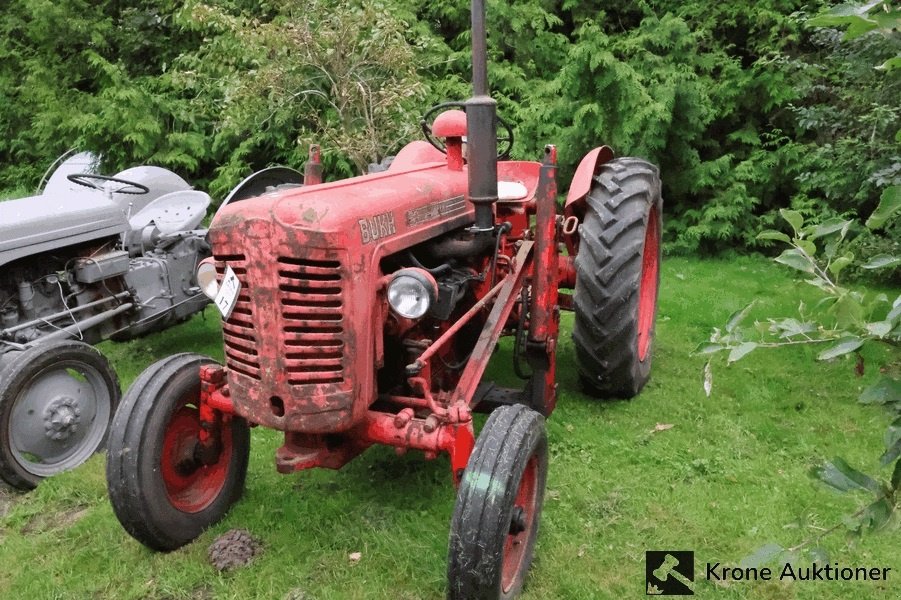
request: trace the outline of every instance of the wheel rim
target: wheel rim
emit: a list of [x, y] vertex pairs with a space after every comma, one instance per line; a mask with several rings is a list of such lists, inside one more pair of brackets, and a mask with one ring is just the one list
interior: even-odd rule
[[23, 469], [38, 477], [47, 477], [78, 466], [88, 459], [99, 447], [105, 435], [110, 418], [112, 396], [101, 372], [86, 363], [75, 360], [62, 360], [37, 372], [29, 379], [15, 399], [8, 426], [11, 453]]
[[218, 459], [210, 465], [203, 465], [196, 457], [196, 450], [199, 439], [200, 425], [199, 412], [193, 398], [183, 398], [178, 405], [165, 431], [161, 459], [161, 471], [167, 496], [172, 506], [183, 512], [194, 513], [201, 511], [207, 507], [218, 497], [226, 482], [232, 450], [231, 428], [225, 423], [221, 428], [221, 449]]
[[529, 460], [523, 473], [512, 510], [510, 528], [505, 538], [503, 553], [502, 574], [502, 590], [505, 594], [513, 587], [522, 573], [532, 536], [535, 523], [535, 512], [538, 496], [538, 456], [533, 455]]
[[648, 354], [652, 336], [658, 290], [659, 258], [659, 245], [660, 241], [657, 209], [655, 205], [649, 213], [644, 244], [639, 292], [638, 319], [638, 330], [637, 343], [639, 360], [644, 361]]

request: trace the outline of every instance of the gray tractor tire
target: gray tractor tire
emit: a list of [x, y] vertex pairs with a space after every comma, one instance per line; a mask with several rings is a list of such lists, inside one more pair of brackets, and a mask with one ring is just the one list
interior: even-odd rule
[[120, 389], [117, 377], [107, 360], [97, 349], [78, 341], [63, 340], [43, 343], [26, 350], [6, 353], [0, 361], [0, 477], [18, 489], [33, 489], [42, 479], [79, 466], [105, 445], [109, 425], [120, 398]]

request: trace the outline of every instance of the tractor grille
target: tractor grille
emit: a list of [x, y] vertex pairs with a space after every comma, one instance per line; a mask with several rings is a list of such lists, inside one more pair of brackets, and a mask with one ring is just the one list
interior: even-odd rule
[[344, 337], [342, 268], [339, 261], [281, 257], [277, 260], [280, 309], [284, 334], [284, 352], [285, 368], [289, 385], [334, 384], [343, 382]]
[[[231, 315], [223, 324], [223, 333], [225, 344], [226, 361], [228, 368], [254, 379], [260, 380], [260, 368], [254, 330], [252, 305], [247, 288], [243, 288]], [[246, 259], [244, 255], [218, 255], [214, 257], [220, 283], [227, 266], [231, 267], [240, 280], [244, 281], [246, 274]]]

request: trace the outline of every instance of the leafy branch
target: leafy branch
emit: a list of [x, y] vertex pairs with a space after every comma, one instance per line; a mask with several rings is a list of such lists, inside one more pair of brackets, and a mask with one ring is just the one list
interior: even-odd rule
[[[762, 231], [757, 239], [777, 241], [788, 247], [774, 260], [804, 274], [804, 282], [821, 290], [822, 298], [811, 307], [800, 302], [797, 317], [757, 320], [751, 328], [745, 325], [755, 302], [732, 314], [723, 328], [714, 328], [708, 341], [698, 345], [695, 354], [710, 355], [728, 352], [727, 365], [740, 360], [757, 348], [772, 348], [794, 345], [831, 344], [817, 355], [817, 360], [828, 360], [858, 351], [858, 367], [863, 366], [859, 351], [865, 344], [877, 342], [896, 348], [901, 345], [901, 293], [892, 302], [884, 293], [868, 294], [842, 286], [840, 279], [843, 270], [855, 263], [855, 255], [847, 249], [847, 237], [855, 222], [848, 220], [834, 219], [808, 224], [799, 212], [784, 209], [779, 212], [791, 230], [791, 235], [775, 230]], [[863, 492], [870, 495], [869, 501], [839, 523], [789, 548], [770, 542], [742, 561], [745, 566], [757, 566], [769, 561], [794, 562], [805, 552], [818, 562], [829, 562], [818, 542], [824, 537], [843, 528], [856, 535], [869, 531], [878, 531], [896, 523], [901, 501], [901, 381], [888, 374], [865, 390], [859, 399], [862, 403], [883, 405], [894, 414], [894, 420], [885, 433], [885, 451], [879, 460], [883, 467], [891, 467], [891, 477], [883, 481], [859, 471], [839, 456], [811, 470], [811, 475], [840, 493]], [[879, 205], [866, 222], [868, 229], [882, 229], [901, 209], [901, 186], [892, 186], [883, 192]], [[901, 263], [901, 258], [887, 254], [873, 257], [860, 267], [867, 269], [887, 268]], [[709, 359], [704, 367], [704, 389], [709, 396], [712, 386], [712, 367]]]
[[[893, 301], [884, 293], [869, 294], [842, 286], [839, 281], [843, 270], [854, 263], [856, 257], [847, 247], [847, 236], [855, 222], [836, 218], [813, 224], [806, 224], [802, 215], [795, 211], [783, 209], [779, 212], [792, 231], [792, 236], [778, 230], [765, 230], [758, 235], [758, 239], [776, 241], [789, 246], [774, 260], [804, 274], [803, 282], [820, 289], [824, 296], [811, 308], [801, 301], [796, 317], [768, 319], [754, 322], [752, 328], [744, 325], [755, 303], [751, 303], [732, 315], [722, 329], [714, 328], [708, 341], [701, 344], [695, 350], [696, 355], [728, 352], [728, 364], [739, 360], [757, 348], [771, 348], [794, 345], [833, 343], [817, 355], [818, 360], [827, 360], [858, 351], [866, 342], [878, 342], [895, 347], [901, 345], [901, 293]], [[868, 229], [883, 228], [901, 207], [901, 186], [893, 186], [884, 191], [879, 205], [866, 222]], [[871, 257], [861, 268], [872, 270], [892, 267], [901, 264], [901, 258], [887, 254]]]

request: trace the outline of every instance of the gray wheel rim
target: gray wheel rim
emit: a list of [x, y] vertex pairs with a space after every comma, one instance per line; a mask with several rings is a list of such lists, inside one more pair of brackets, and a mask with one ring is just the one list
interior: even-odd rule
[[104, 437], [109, 421], [111, 405], [111, 394], [101, 373], [93, 367], [77, 360], [63, 360], [41, 370], [31, 376], [15, 399], [8, 428], [11, 451], [16, 460], [26, 471], [40, 477], [47, 477], [75, 467], [86, 461], [99, 447]]

